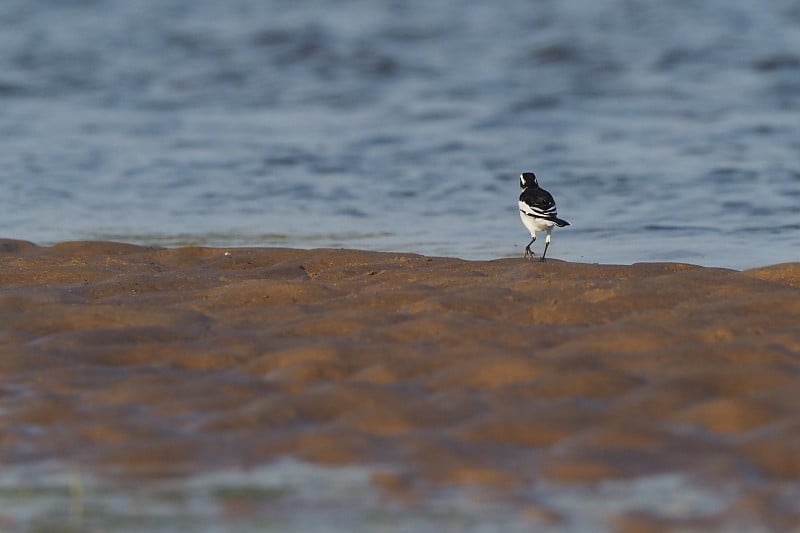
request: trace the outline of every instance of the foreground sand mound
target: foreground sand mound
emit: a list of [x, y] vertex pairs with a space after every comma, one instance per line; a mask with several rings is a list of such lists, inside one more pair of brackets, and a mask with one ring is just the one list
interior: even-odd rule
[[595, 265], [508, 259], [478, 262], [404, 254], [339, 250], [147, 248], [115, 243], [79, 242], [46, 247], [0, 240], [0, 460], [7, 464], [55, 458], [128, 476], [182, 474], [233, 465], [254, 465], [285, 455], [326, 464], [384, 464], [374, 479], [396, 496], [408, 496], [430, 487], [477, 484], [499, 494], [540, 481], [583, 483], [681, 471], [719, 483], [744, 482], [745, 497], [724, 513], [763, 513], [780, 526], [800, 517], [794, 508], [775, 509], [768, 495], [783, 483], [800, 477], [800, 262], [740, 272], [680, 264]]

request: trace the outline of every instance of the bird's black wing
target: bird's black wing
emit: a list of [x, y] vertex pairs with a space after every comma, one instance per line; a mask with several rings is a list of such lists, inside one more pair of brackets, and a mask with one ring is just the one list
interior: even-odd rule
[[519, 200], [524, 206], [520, 207], [526, 215], [534, 216], [539, 218], [554, 219], [557, 215], [555, 202], [551, 194], [547, 191], [541, 188], [525, 188], [520, 195]]

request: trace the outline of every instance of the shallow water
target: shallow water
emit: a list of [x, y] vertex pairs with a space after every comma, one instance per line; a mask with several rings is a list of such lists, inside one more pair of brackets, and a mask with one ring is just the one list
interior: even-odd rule
[[139, 243], [353, 247], [478, 258], [520, 255], [528, 237], [517, 216], [518, 172], [533, 169], [558, 201], [559, 214], [573, 225], [554, 233], [552, 256], [586, 262], [681, 261], [738, 268], [798, 259], [800, 232], [800, 10], [792, 0], [734, 6], [722, 0], [668, 3], [505, 0], [485, 5], [459, 0], [438, 3], [347, 0], [334, 3], [238, 0], [221, 4], [207, 0], [145, 0], [133, 3], [111, 0], [42, 1], [8, 0], [0, 5], [0, 166], [4, 192], [0, 205], [0, 234], [45, 244], [63, 240], [112, 239]]
[[576, 487], [554, 484], [532, 486], [521, 491], [529, 499], [538, 502], [522, 505], [494, 500], [477, 490], [453, 490], [427, 500], [403, 503], [384, 499], [370, 483], [370, 469], [363, 467], [323, 467], [287, 460], [252, 470], [230, 470], [183, 479], [151, 481], [133, 485], [128, 482], [100, 481], [76, 469], [67, 470], [52, 463], [23, 473], [6, 469], [0, 477], [0, 519], [5, 531], [168, 531], [189, 530], [201, 533], [229, 531], [252, 532], [290, 531], [373, 532], [517, 532], [536, 531], [565, 533], [587, 531], [613, 531], [625, 516], [647, 515], [663, 527], [706, 520], [704, 528], [696, 530], [757, 531], [764, 525], [757, 518], [726, 509], [740, 496], [742, 486], [713, 487], [679, 475], [662, 475]]

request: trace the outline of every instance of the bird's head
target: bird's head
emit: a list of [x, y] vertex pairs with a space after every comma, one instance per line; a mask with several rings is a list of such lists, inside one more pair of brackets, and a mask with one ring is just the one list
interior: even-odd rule
[[520, 186], [522, 189], [534, 186], [538, 186], [537, 180], [535, 174], [531, 172], [525, 172], [520, 175]]

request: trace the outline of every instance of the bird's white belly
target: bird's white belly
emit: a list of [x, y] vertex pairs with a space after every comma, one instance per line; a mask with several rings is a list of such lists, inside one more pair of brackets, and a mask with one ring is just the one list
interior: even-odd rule
[[529, 231], [532, 235], [536, 232], [546, 231], [546, 230], [551, 228], [555, 225], [554, 222], [548, 220], [537, 218], [532, 217], [527, 215], [520, 211], [520, 217], [524, 225]]

